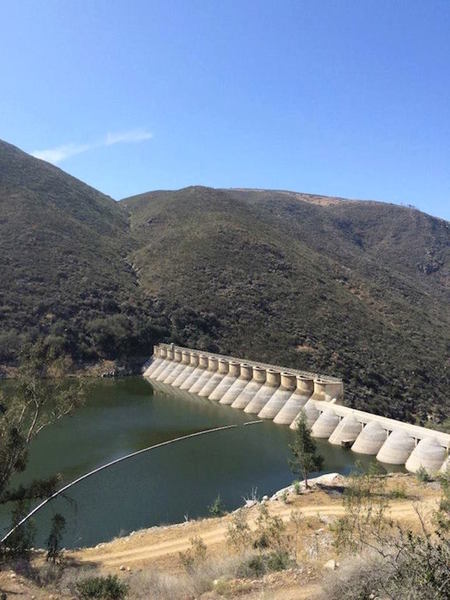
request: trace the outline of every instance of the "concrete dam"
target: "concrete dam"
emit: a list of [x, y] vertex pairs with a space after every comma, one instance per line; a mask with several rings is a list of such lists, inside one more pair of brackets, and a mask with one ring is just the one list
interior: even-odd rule
[[150, 364], [145, 366], [144, 376], [154, 383], [160, 382], [219, 403], [294, 429], [301, 414], [305, 415], [313, 437], [327, 439], [329, 443], [346, 447], [357, 453], [376, 456], [377, 460], [388, 465], [404, 465], [407, 470], [414, 473], [423, 467], [431, 476], [449, 469], [450, 434], [429, 429], [346, 407], [338, 403], [344, 396], [342, 379], [267, 364], [180, 347], [172, 344], [160, 344], [155, 347]]

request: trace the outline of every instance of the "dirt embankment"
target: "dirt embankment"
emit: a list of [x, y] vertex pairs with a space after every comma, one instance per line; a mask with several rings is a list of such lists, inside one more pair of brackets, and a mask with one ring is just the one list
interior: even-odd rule
[[[271, 515], [280, 517], [286, 525], [286, 530], [294, 542], [299, 567], [271, 574], [236, 587], [236, 593], [228, 597], [252, 600], [259, 598], [278, 600], [302, 600], [306, 598], [314, 599], [320, 591], [321, 574], [328, 561], [337, 559], [329, 526], [333, 521], [344, 513], [342, 498], [342, 478], [336, 478], [333, 484], [299, 494], [292, 492], [266, 502]], [[67, 553], [66, 558], [76, 566], [76, 570], [96, 568], [100, 574], [115, 574], [127, 582], [140, 574], [155, 571], [177, 577], [184, 572], [179, 553], [190, 549], [192, 538], [201, 538], [206, 546], [208, 556], [222, 558], [231, 553], [227, 540], [227, 531], [233, 515], [229, 514], [219, 518], [212, 518], [138, 531], [107, 543]], [[414, 530], [420, 528], [417, 508], [427, 520], [437, 505], [440, 492], [437, 484], [421, 484], [411, 475], [397, 474], [388, 478], [387, 490], [401, 490], [398, 498], [393, 497], [390, 502], [389, 513], [394, 520]], [[10, 575], [3, 573], [3, 580], [18, 598], [49, 598], [49, 593], [36, 588], [27, 588], [21, 578], [7, 579]], [[255, 529], [260, 505], [256, 504], [248, 509], [248, 522], [251, 528]], [[221, 598], [214, 592], [209, 592], [204, 598]], [[296, 526], [293, 521], [293, 514], [301, 518]], [[54, 598], [71, 598], [64, 595], [54, 594]]]

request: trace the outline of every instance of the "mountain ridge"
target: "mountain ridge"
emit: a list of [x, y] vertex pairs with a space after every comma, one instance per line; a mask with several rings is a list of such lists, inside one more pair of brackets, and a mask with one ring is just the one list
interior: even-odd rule
[[59, 169], [0, 143], [0, 247], [7, 266], [0, 295], [1, 316], [0, 363], [11, 364], [17, 361], [18, 350], [25, 342], [41, 339], [57, 354], [68, 354], [76, 364], [99, 360], [144, 361], [157, 341], [171, 342], [344, 377], [348, 405], [407, 420], [443, 422], [449, 413], [445, 356], [448, 337], [449, 239], [448, 222], [411, 208], [373, 201], [348, 200], [282, 190], [216, 189], [203, 186], [148, 192], [116, 202]]

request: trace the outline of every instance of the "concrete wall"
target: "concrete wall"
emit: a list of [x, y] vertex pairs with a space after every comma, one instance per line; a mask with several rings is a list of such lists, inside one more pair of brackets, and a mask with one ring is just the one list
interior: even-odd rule
[[239, 376], [233, 383], [222, 397], [219, 403], [227, 405], [232, 405], [236, 399], [247, 385], [249, 381], [251, 381], [253, 377], [253, 367], [247, 363], [240, 363], [240, 372]]
[[260, 367], [254, 366], [253, 369], [253, 376], [251, 380], [247, 382], [245, 386], [236, 398], [231, 405], [233, 408], [243, 410], [252, 400], [256, 394], [261, 388], [264, 384], [266, 380], [266, 370]]
[[337, 402], [343, 400], [343, 382], [338, 378], [292, 369], [286, 370], [279, 366], [247, 361], [243, 362], [239, 358], [198, 351], [167, 344], [161, 344], [154, 348], [153, 359], [143, 374], [157, 386], [158, 380], [184, 391], [179, 394], [192, 393], [266, 419], [273, 419], [275, 423], [287, 425], [294, 430], [301, 415], [305, 414], [307, 423], [316, 438], [328, 439], [331, 444], [350, 447], [353, 452], [376, 456], [379, 461], [388, 464], [405, 465], [412, 473], [423, 467], [431, 474], [446, 470], [449, 464], [450, 435], [429, 429], [349, 408]]
[[228, 362], [228, 373], [211, 393], [208, 398], [213, 401], [220, 401], [226, 393], [234, 383], [240, 374], [240, 363], [232, 360], [221, 359]]
[[265, 405], [258, 414], [258, 417], [264, 419], [271, 419], [273, 420], [285, 405], [296, 389], [297, 384], [296, 375], [288, 372], [282, 372], [280, 378], [280, 385]]
[[180, 388], [181, 386], [198, 366], [199, 358], [197, 352], [188, 352], [189, 356], [189, 361], [187, 365], [183, 371], [179, 374], [175, 380], [172, 385], [176, 388]]
[[307, 377], [299, 375], [296, 375], [296, 380], [297, 382], [296, 389], [286, 402], [274, 419], [274, 422], [278, 424], [290, 425], [294, 420], [311, 396], [314, 388], [314, 381], [311, 377]]

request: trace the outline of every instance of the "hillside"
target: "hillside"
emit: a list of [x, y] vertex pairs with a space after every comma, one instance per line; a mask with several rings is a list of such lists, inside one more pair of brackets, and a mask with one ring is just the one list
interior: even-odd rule
[[218, 190], [194, 187], [174, 192], [152, 192], [123, 201], [131, 214], [131, 227], [141, 246], [132, 256], [140, 283], [150, 294], [160, 296], [170, 308], [174, 340], [188, 345], [343, 376], [346, 384], [346, 399], [351, 405], [399, 418], [424, 420], [433, 411], [439, 421], [449, 412], [444, 365], [448, 327], [448, 224], [413, 209], [380, 203], [322, 199], [293, 193], [246, 190]]
[[42, 339], [55, 355], [70, 355], [75, 361], [117, 357], [130, 351], [148, 352], [152, 338], [148, 334], [144, 349], [135, 343], [136, 336], [146, 337], [142, 330], [148, 328], [148, 319], [144, 319], [135, 276], [126, 259], [134, 244], [130, 236], [127, 217], [115, 201], [44, 161], [37, 160], [5, 142], [0, 142], [0, 254], [2, 258], [0, 297], [0, 363], [15, 363], [21, 346], [30, 341]]
[[55, 356], [68, 356], [79, 366], [109, 360], [138, 364], [147, 358], [153, 344], [162, 340], [342, 376], [346, 386], [346, 401], [353, 406], [389, 416], [424, 423], [428, 417], [441, 424], [449, 413], [445, 357], [449, 331], [448, 298], [448, 223], [407, 207], [279, 191], [192, 187], [176, 191], [149, 192], [118, 203], [53, 166], [32, 157], [5, 142], [0, 142], [0, 248], [2, 263], [0, 295], [0, 366], [17, 364], [20, 348], [29, 341], [42, 340]]

